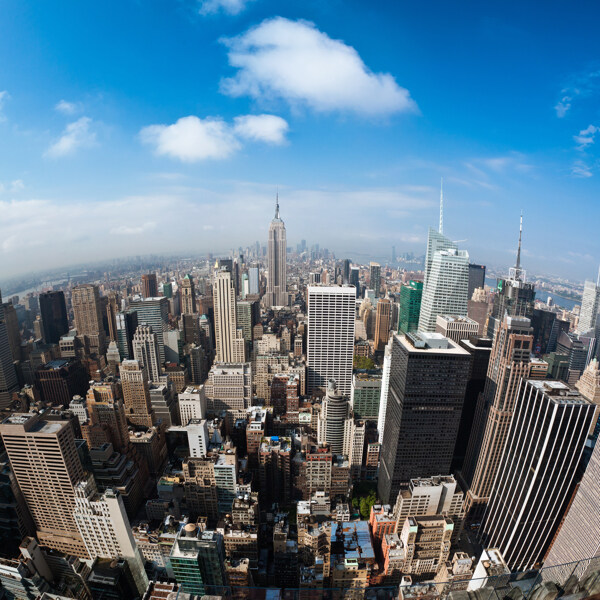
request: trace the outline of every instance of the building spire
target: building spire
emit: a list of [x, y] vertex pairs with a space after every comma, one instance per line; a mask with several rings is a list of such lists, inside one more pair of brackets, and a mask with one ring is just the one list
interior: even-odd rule
[[440, 210], [439, 229], [439, 233], [443, 235], [443, 177], [441, 178], [440, 191]]
[[522, 234], [523, 218], [523, 214], [521, 210], [520, 221], [519, 239], [518, 246], [518, 250], [517, 254], [516, 267], [515, 267], [517, 271], [520, 271], [521, 254]]
[[277, 188], [276, 197], [276, 206], [275, 215], [275, 219], [280, 219], [279, 209], [278, 190]]
[[597, 287], [600, 287], [600, 268], [599, 266], [597, 281]]

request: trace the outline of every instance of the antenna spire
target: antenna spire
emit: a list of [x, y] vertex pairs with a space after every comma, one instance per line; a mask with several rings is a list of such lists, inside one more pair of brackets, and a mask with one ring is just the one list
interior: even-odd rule
[[276, 197], [276, 206], [275, 215], [275, 219], [279, 219], [280, 218], [279, 207], [278, 193], [278, 189], [277, 188]]
[[440, 191], [440, 212], [439, 229], [439, 233], [443, 235], [443, 177], [441, 178]]
[[516, 269], [518, 273], [520, 271], [521, 253], [522, 236], [523, 220], [523, 214], [521, 210], [520, 221], [519, 240], [518, 244], [518, 248], [516, 264]]
[[600, 287], [600, 268], [599, 266], [597, 281], [597, 287]]

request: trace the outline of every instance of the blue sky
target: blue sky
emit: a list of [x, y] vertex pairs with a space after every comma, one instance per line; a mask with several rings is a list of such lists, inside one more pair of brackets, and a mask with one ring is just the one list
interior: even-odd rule
[[524, 212], [524, 263], [530, 271], [581, 279], [595, 276], [600, 258], [598, 230], [600, 219], [600, 45], [597, 29], [600, 8], [589, 2], [493, 3], [314, 1], [221, 0], [109, 1], [101, 2], [4, 0], [0, 4], [0, 277], [88, 260], [154, 252], [224, 251], [265, 239], [277, 185], [291, 245], [303, 238], [334, 249], [339, 257], [390, 254], [393, 243], [398, 251], [423, 252], [428, 225], [436, 225], [440, 178], [444, 176], [446, 233], [469, 251], [473, 261], [501, 266], [513, 263], [521, 208]]

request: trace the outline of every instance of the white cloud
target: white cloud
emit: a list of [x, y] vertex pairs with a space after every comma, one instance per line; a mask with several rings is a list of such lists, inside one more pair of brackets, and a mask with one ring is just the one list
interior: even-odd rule
[[4, 105], [10, 96], [6, 90], [2, 91], [0, 91], [0, 122], [6, 120], [6, 118], [3, 112]]
[[228, 157], [240, 148], [240, 144], [228, 125], [221, 118], [211, 118], [201, 119], [195, 116], [181, 117], [176, 123], [169, 125], [153, 125], [143, 128], [140, 133], [141, 138], [144, 143], [154, 146], [155, 154], [168, 156], [187, 162], [193, 162], [208, 159], [223, 159]]
[[23, 180], [17, 179], [10, 182], [11, 183], [4, 184], [0, 181], [0, 193], [4, 193], [6, 192], [11, 193], [15, 193], [23, 190], [25, 187]]
[[58, 158], [72, 154], [80, 148], [89, 147], [95, 143], [96, 135], [89, 129], [92, 121], [89, 117], [81, 117], [80, 119], [67, 125], [62, 134], [46, 151], [45, 155], [54, 158]]
[[285, 120], [274, 115], [245, 115], [236, 117], [232, 126], [220, 118], [208, 117], [204, 119], [194, 116], [183, 117], [171, 125], [151, 125], [143, 128], [139, 134], [142, 142], [152, 146], [156, 154], [178, 159], [184, 162], [195, 162], [210, 159], [224, 159], [229, 157], [242, 147], [241, 138], [273, 144], [284, 144], [288, 125]]
[[564, 96], [557, 104], [554, 108], [555, 108], [556, 113], [559, 118], [563, 118], [571, 107], [571, 101], [573, 99], [569, 96]]
[[278, 116], [265, 114], [259, 115], [247, 115], [234, 118], [234, 132], [240, 137], [255, 141], [261, 141], [272, 144], [280, 145], [286, 142], [285, 136], [289, 128], [288, 123], [282, 118]]
[[600, 131], [600, 127], [590, 124], [587, 128], [580, 131], [578, 135], [574, 136], [574, 139], [577, 144], [577, 150], [584, 150], [590, 145], [594, 144], [595, 138], [595, 134]]
[[223, 12], [232, 15], [236, 15], [244, 10], [251, 0], [200, 0], [200, 6], [199, 13], [203, 15], [214, 14], [219, 12]]
[[315, 110], [328, 112], [333, 111], [355, 112], [364, 115], [387, 115], [398, 112], [417, 111], [417, 107], [408, 90], [399, 86], [391, 74], [371, 72], [354, 48], [319, 31], [314, 24], [306, 21], [292, 21], [279, 16], [265, 21], [237, 37], [223, 40], [229, 48], [229, 63], [239, 70], [234, 77], [222, 80], [221, 87], [224, 93], [234, 96], [248, 95], [255, 98], [281, 98], [294, 105], [307, 106]]
[[575, 162], [571, 170], [572, 174], [577, 177], [584, 178], [588, 178], [593, 176], [592, 169], [588, 164], [580, 160]]
[[80, 111], [82, 107], [80, 103], [69, 102], [63, 99], [62, 99], [54, 106], [55, 110], [64, 114], [68, 115], [72, 115]]

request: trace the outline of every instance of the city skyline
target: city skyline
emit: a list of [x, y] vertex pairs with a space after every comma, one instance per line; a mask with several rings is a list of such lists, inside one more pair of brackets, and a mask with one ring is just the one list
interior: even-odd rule
[[[516, 213], [525, 210], [523, 260], [530, 271], [589, 279], [597, 272], [598, 242], [593, 225], [599, 217], [595, 143], [600, 76], [588, 44], [594, 40], [592, 9], [580, 2], [571, 7], [568, 20], [556, 4], [539, 15], [531, 8], [517, 13], [511, 6], [453, 10], [439, 2], [423, 7], [365, 7], [344, 3], [344, 22], [337, 18], [341, 3], [282, 6], [260, 0], [239, 3], [203, 2], [159, 3], [147, 9], [134, 2], [115, 3], [116, 22], [107, 11], [70, 2], [31, 8], [12, 0], [2, 5], [0, 46], [0, 230], [3, 277], [93, 259], [129, 255], [134, 245], [139, 254], [219, 252], [256, 241], [278, 185], [290, 240], [313, 239], [341, 255], [385, 256], [394, 244], [399, 252], [422, 252], [429, 226], [436, 224], [440, 177], [445, 178], [446, 230], [451, 239], [460, 239], [475, 263], [513, 265]], [[298, 77], [283, 67], [288, 58], [299, 61]], [[176, 207], [187, 219], [165, 219]], [[568, 54], [555, 43], [555, 33], [560, 33]], [[427, 19], [432, 8], [438, 16], [433, 24]], [[160, 43], [149, 46], [157, 31]], [[94, 24], [81, 29], [80, 19]]]

